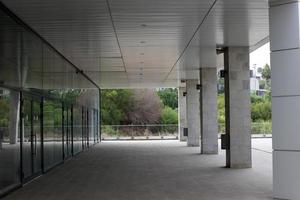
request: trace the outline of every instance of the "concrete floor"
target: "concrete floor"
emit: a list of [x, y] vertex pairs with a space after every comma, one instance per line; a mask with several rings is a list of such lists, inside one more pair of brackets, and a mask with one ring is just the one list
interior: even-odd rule
[[253, 169], [236, 170], [223, 168], [225, 161], [224, 151], [221, 151], [220, 155], [209, 156], [203, 155], [199, 155], [199, 148], [193, 147], [186, 147], [186, 143], [181, 143], [177, 141], [128, 141], [104, 142], [81, 154], [45, 175], [28, 184], [24, 187], [8, 196], [4, 200], [105, 200], [218, 200], [222, 199], [227, 200], [241, 200], [272, 199], [272, 166], [271, 139], [253, 139]]

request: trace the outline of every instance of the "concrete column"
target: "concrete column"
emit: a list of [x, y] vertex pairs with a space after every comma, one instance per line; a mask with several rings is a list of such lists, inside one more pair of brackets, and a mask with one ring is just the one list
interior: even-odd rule
[[226, 122], [226, 132], [229, 145], [226, 154], [226, 166], [233, 168], [248, 168], [252, 166], [251, 149], [251, 132], [250, 95], [250, 81], [249, 58], [249, 47], [229, 47], [225, 48], [224, 57], [225, 81], [225, 100]]
[[299, 76], [300, 72], [300, 11], [300, 1], [295, 1], [283, 0], [281, 1], [270, 1], [270, 31], [271, 53], [272, 89], [273, 146], [273, 189], [275, 197], [281, 199], [300, 199], [300, 150], [299, 117], [300, 119], [300, 80]]
[[186, 96], [183, 94], [186, 92], [186, 88], [184, 87], [179, 87], [178, 90], [178, 107], [179, 127], [179, 140], [182, 141], [186, 141], [187, 139], [186, 135], [185, 137], [184, 134], [184, 128], [188, 127], [187, 126], [186, 111]]
[[201, 116], [200, 115], [201, 121], [201, 154], [218, 154], [218, 134], [217, 111], [217, 72], [216, 68], [202, 68], [200, 72], [201, 88], [201, 97], [200, 104], [201, 104], [200, 108]]
[[20, 92], [15, 91], [11, 90], [10, 93], [10, 102], [9, 106], [10, 110], [9, 119], [9, 132], [10, 144], [16, 144], [18, 139], [19, 123], [20, 102]]
[[186, 87], [187, 93], [186, 97], [187, 113], [187, 124], [188, 130], [187, 145], [190, 146], [200, 146], [200, 104], [199, 99], [200, 101], [200, 96], [199, 92], [196, 87], [198, 83], [198, 80], [187, 80], [186, 83]]

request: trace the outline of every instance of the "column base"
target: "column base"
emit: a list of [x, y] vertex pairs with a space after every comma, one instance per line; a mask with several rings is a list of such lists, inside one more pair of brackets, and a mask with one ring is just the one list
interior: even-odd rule
[[201, 154], [206, 155], [218, 155], [218, 150], [217, 152], [215, 151], [202, 151]]
[[300, 182], [300, 175], [299, 171], [300, 161], [300, 151], [285, 151], [275, 150], [273, 153], [273, 185], [274, 197], [280, 199], [300, 199], [300, 192], [299, 188]]

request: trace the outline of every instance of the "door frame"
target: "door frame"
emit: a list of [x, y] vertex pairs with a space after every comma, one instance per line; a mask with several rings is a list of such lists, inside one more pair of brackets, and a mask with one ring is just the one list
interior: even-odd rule
[[[21, 153], [20, 159], [21, 183], [23, 184], [43, 174], [44, 170], [44, 163], [43, 152], [44, 148], [43, 139], [43, 105], [43, 99], [41, 96], [28, 92], [24, 91], [20, 91], [20, 155]], [[24, 116], [23, 112], [24, 106], [24, 100], [27, 99], [30, 103], [30, 134], [31, 142], [30, 140], [31, 158], [30, 156], [31, 162], [30, 160], [31, 166], [31, 176], [25, 177], [24, 172], [24, 165], [23, 161], [24, 157], [23, 146], [24, 140], [23, 142], [24, 134], [23, 120]], [[39, 105], [40, 111], [39, 115], [40, 131], [40, 170], [37, 172], [34, 171], [34, 166], [35, 168], [33, 155], [32, 153], [34, 149], [33, 130], [34, 126], [33, 121], [33, 115], [34, 109], [33, 111], [34, 102], [35, 102]]]

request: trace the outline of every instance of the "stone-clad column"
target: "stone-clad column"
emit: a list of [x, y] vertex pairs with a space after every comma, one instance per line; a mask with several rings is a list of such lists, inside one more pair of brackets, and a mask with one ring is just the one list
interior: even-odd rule
[[199, 92], [197, 89], [198, 80], [187, 80], [186, 83], [186, 87], [187, 93], [186, 97], [187, 113], [187, 124], [188, 130], [187, 145], [190, 146], [200, 146], [200, 96]]
[[200, 104], [201, 104], [200, 108], [201, 116], [200, 115], [201, 121], [201, 154], [218, 154], [218, 135], [217, 112], [217, 72], [216, 68], [202, 68], [200, 72], [201, 88], [201, 97]]
[[226, 166], [233, 168], [248, 168], [252, 166], [251, 149], [251, 124], [250, 101], [250, 81], [249, 58], [249, 47], [229, 47], [225, 48], [224, 57], [225, 81], [225, 100], [226, 122], [226, 132], [229, 144], [226, 154]]
[[187, 126], [186, 111], [186, 95], [183, 94], [186, 92], [186, 88], [184, 87], [179, 87], [178, 90], [178, 107], [179, 127], [179, 140], [182, 141], [186, 141], [187, 139], [186, 135], [185, 137], [184, 134], [184, 128], [188, 127]]
[[270, 1], [270, 33], [271, 55], [272, 87], [272, 104], [273, 138], [273, 189], [275, 197], [281, 199], [300, 199], [300, 135], [299, 131], [300, 113], [300, 80], [299, 76], [300, 72], [300, 5], [299, 1], [284, 0]]

